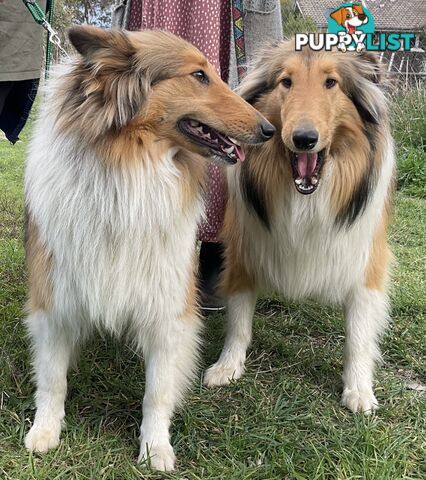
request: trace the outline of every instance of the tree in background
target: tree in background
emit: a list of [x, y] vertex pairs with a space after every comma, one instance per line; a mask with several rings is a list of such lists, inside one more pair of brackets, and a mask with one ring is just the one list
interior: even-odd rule
[[285, 38], [291, 37], [296, 33], [303, 33], [316, 32], [317, 28], [314, 22], [311, 17], [306, 17], [294, 11], [295, 0], [281, 0], [281, 6], [283, 26], [283, 34]]
[[107, 27], [111, 25], [111, 10], [115, 2], [114, 0], [57, 0], [58, 12], [59, 13], [63, 12], [71, 21], [70, 23], [80, 24], [85, 23], [102, 27]]
[[[81, 24], [85, 23], [102, 27], [109, 27], [111, 24], [111, 11], [116, 0], [55, 0], [54, 5], [54, 9], [53, 28], [58, 32], [65, 50], [68, 52], [72, 51], [72, 47], [68, 41], [66, 33], [67, 29], [74, 24]], [[57, 61], [60, 55], [56, 48], [54, 48], [53, 55], [54, 60]]]

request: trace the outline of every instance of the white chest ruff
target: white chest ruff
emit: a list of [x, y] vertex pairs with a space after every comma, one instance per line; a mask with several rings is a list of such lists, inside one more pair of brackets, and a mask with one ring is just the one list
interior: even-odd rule
[[27, 202], [30, 214], [34, 219], [48, 251], [52, 253], [53, 301], [57, 316], [65, 321], [71, 316], [86, 318], [117, 333], [130, 319], [145, 323], [179, 314], [184, 309], [188, 285], [193, 266], [192, 261], [197, 223], [202, 213], [202, 199], [196, 198], [192, 205], [183, 209], [180, 173], [173, 161], [174, 151], [170, 151], [160, 159], [124, 169], [108, 169], [88, 151], [84, 151], [71, 139], [57, 140], [52, 149], [51, 138], [38, 131], [38, 141], [33, 143], [33, 150], [30, 154], [26, 174]]
[[270, 254], [265, 254], [263, 262], [259, 266], [259, 275], [264, 285], [280, 292], [287, 298], [297, 300], [308, 298], [313, 298], [334, 303], [340, 303], [354, 284], [361, 281], [367, 264], [371, 240], [371, 235], [363, 232], [365, 226], [356, 226], [348, 232], [343, 229], [338, 230], [332, 225], [322, 225], [315, 222], [309, 223], [301, 219], [295, 222], [290, 217], [288, 222], [280, 223], [280, 228], [274, 231], [264, 242], [264, 247]]
[[[312, 196], [303, 196], [294, 189], [282, 194], [277, 204], [282, 205], [273, 218], [271, 232], [262, 226], [244, 206], [241, 195], [237, 196], [240, 227], [245, 233], [242, 255], [249, 270], [257, 280], [260, 287], [277, 291], [287, 298], [297, 300], [312, 298], [325, 302], [342, 303], [352, 288], [364, 281], [374, 234], [381, 217], [393, 170], [393, 149], [390, 141], [377, 185], [366, 208], [350, 227], [338, 227], [329, 205], [330, 181], [331, 170], [324, 174], [319, 189]], [[236, 181], [233, 173], [230, 177], [231, 182]]]

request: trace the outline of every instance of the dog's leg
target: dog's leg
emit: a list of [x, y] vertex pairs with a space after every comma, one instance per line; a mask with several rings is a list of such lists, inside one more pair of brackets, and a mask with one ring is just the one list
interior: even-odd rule
[[255, 292], [251, 291], [231, 295], [228, 300], [228, 318], [227, 333], [224, 347], [218, 361], [207, 370], [204, 377], [204, 384], [209, 387], [229, 384], [231, 380], [240, 378], [244, 371], [244, 365], [246, 358], [246, 352], [251, 340], [252, 328], [252, 322], [257, 296]]
[[67, 386], [67, 372], [71, 355], [73, 351], [74, 339], [61, 328], [49, 314], [43, 311], [37, 311], [27, 318], [26, 323], [33, 343], [35, 379], [37, 388], [36, 393], [36, 412], [34, 422], [32, 427], [26, 436], [25, 441], [26, 448], [32, 451], [44, 452], [59, 445], [61, 426], [65, 413], [64, 408]]
[[196, 314], [179, 319], [172, 320], [168, 328], [150, 335], [143, 339], [143, 348], [146, 370], [146, 384], [143, 405], [143, 420], [141, 425], [139, 462], [148, 460], [153, 469], [164, 471], [170, 471], [174, 469], [175, 456], [170, 441], [169, 428], [172, 415], [177, 404], [182, 398], [195, 372], [197, 360], [199, 343], [198, 332], [202, 324]]
[[345, 360], [343, 377], [344, 387], [341, 403], [353, 412], [361, 411], [369, 414], [379, 406], [373, 392], [373, 376], [375, 363], [380, 359], [379, 342], [381, 335], [384, 331], [388, 321], [388, 304], [386, 295], [379, 291], [362, 287], [351, 293], [345, 306], [346, 326]]

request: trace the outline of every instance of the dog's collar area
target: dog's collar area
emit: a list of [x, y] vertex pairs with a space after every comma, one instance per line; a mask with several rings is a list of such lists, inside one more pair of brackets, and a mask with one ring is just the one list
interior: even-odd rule
[[321, 170], [324, 162], [325, 148], [319, 152], [294, 152], [290, 151], [290, 157], [292, 168], [294, 183], [298, 192], [302, 194], [308, 195], [314, 192], [317, 188], [319, 183]]
[[178, 122], [178, 126], [181, 132], [185, 134], [192, 142], [202, 146], [207, 147], [211, 150], [213, 155], [223, 158], [230, 163], [236, 163], [237, 160], [243, 161], [245, 158], [245, 154], [238, 141], [205, 124], [193, 119], [182, 119]]

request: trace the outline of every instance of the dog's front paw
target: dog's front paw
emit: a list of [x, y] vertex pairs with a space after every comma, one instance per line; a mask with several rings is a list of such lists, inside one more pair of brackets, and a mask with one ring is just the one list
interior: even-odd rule
[[173, 471], [175, 462], [175, 455], [172, 447], [170, 444], [158, 445], [149, 445], [142, 440], [141, 443], [141, 448], [138, 460], [139, 463], [146, 462], [152, 469], [160, 471]]
[[354, 413], [358, 412], [362, 412], [368, 415], [374, 412], [378, 407], [378, 402], [374, 395], [373, 390], [366, 390], [362, 391], [357, 389], [351, 389], [345, 388], [342, 395], [341, 403]]
[[244, 366], [237, 365], [233, 366], [219, 362], [217, 362], [207, 369], [204, 376], [204, 385], [208, 387], [212, 387], [224, 385], [228, 385], [232, 380], [236, 380], [240, 378], [244, 371]]
[[30, 430], [26, 436], [24, 442], [27, 449], [31, 451], [42, 453], [46, 452], [50, 449], [56, 448], [59, 444], [60, 440], [60, 433], [61, 429], [59, 424], [57, 428], [53, 427], [45, 427], [34, 425]]

